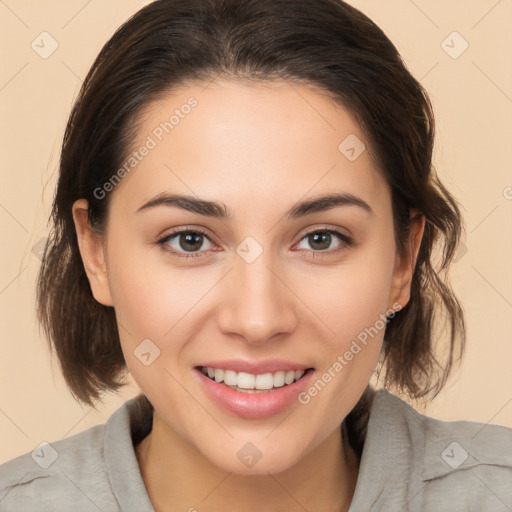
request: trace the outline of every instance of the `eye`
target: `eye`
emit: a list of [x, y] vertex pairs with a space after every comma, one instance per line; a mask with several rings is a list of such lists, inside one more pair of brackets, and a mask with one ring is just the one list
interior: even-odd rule
[[[194, 229], [185, 229], [177, 230], [159, 240], [157, 243], [174, 256], [180, 259], [196, 258], [204, 256], [210, 250], [212, 250], [213, 243], [207, 234], [196, 228]], [[299, 243], [304, 241], [310, 244], [313, 249], [305, 249], [306, 253], [314, 257], [320, 253], [332, 254], [344, 249], [352, 245], [352, 240], [346, 234], [334, 229], [321, 229], [304, 234]], [[211, 246], [202, 251], [205, 239]], [[338, 244], [333, 250], [330, 244], [338, 239]]]
[[[309, 250], [305, 249], [307, 253], [312, 253], [313, 257], [317, 252], [325, 252], [331, 254], [341, 250], [352, 245], [352, 240], [346, 234], [334, 229], [322, 229], [320, 230], [312, 231], [303, 236], [299, 243], [306, 242], [313, 248]], [[339, 244], [333, 249], [331, 244], [337, 240]]]
[[200, 251], [206, 239], [212, 246], [213, 244], [207, 234], [197, 229], [185, 229], [183, 230], [176, 231], [166, 236], [157, 242], [160, 245], [167, 251], [179, 258], [188, 258], [201, 257], [209, 249], [208, 246], [206, 251]]

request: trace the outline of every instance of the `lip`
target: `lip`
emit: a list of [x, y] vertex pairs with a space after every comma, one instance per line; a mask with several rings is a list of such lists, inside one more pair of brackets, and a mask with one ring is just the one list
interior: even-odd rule
[[[313, 368], [299, 365], [288, 369], [309, 369], [302, 378], [292, 384], [277, 388], [272, 391], [257, 393], [246, 393], [237, 391], [204, 375], [199, 367], [194, 367], [194, 372], [198, 377], [200, 384], [206, 395], [218, 405], [227, 411], [239, 417], [247, 419], [259, 419], [273, 416], [285, 410], [295, 402], [298, 404], [297, 396], [308, 387], [315, 373]], [[215, 362], [217, 368], [232, 369], [232, 367], [221, 366], [219, 362]], [[279, 368], [284, 370], [283, 365]]]
[[237, 372], [247, 372], [255, 375], [267, 373], [274, 373], [283, 370], [283, 371], [296, 370], [305, 370], [312, 367], [303, 364], [282, 360], [273, 359], [271, 360], [253, 361], [239, 360], [227, 360], [211, 361], [203, 362], [195, 367], [208, 367], [226, 370], [231, 370]]

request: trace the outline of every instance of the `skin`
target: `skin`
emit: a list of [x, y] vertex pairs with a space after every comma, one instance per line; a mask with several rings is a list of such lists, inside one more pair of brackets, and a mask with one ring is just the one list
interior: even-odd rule
[[[141, 473], [156, 510], [260, 511], [264, 510], [348, 510], [357, 480], [359, 460], [340, 432], [339, 425], [357, 402], [370, 380], [382, 347], [383, 329], [306, 405], [296, 402], [282, 413], [263, 419], [245, 419], [228, 412], [213, 402], [200, 386], [192, 367], [210, 359], [283, 359], [312, 366], [319, 377], [349, 348], [353, 340], [391, 307], [408, 303], [412, 275], [424, 226], [423, 216], [413, 222], [405, 256], [400, 257], [395, 245], [390, 191], [385, 179], [373, 165], [368, 149], [352, 162], [337, 147], [350, 133], [365, 141], [362, 132], [349, 113], [316, 89], [283, 82], [252, 85], [223, 81], [183, 86], [145, 109], [133, 149], [140, 147], [161, 122], [193, 96], [199, 103], [111, 192], [107, 228], [102, 237], [93, 235], [87, 222], [87, 201], [80, 199], [72, 206], [80, 250], [94, 297], [102, 304], [115, 307], [124, 357], [132, 376], [155, 407], [152, 432], [135, 449]], [[146, 201], [163, 192], [187, 194], [224, 203], [235, 215], [230, 221], [215, 219], [166, 205], [136, 212]], [[334, 192], [350, 193], [370, 204], [373, 214], [357, 206], [341, 206], [288, 221], [283, 214], [299, 201]], [[202, 228], [209, 236], [198, 241], [201, 258], [177, 259], [156, 242], [175, 228]], [[147, 337], [160, 348], [160, 356], [147, 367], [133, 354], [136, 347]], [[237, 246], [249, 235], [264, 249], [261, 255], [250, 265], [236, 253]], [[334, 228], [353, 238], [350, 247], [334, 236], [323, 245], [304, 235]], [[249, 441], [263, 454], [254, 467], [245, 467], [236, 454]], [[187, 242], [178, 236], [167, 242], [167, 248], [187, 254]]]

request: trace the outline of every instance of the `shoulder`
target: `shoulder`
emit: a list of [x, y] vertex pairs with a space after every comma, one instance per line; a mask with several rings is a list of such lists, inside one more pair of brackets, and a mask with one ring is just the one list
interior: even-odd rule
[[105, 425], [98, 425], [73, 436], [49, 443], [42, 443], [32, 451], [19, 456], [0, 465], [0, 511], [21, 510], [25, 511], [46, 510], [61, 510], [58, 506], [73, 504], [74, 512], [96, 509], [95, 504], [102, 510], [117, 510], [108, 482], [103, 455]]
[[381, 418], [388, 422], [398, 436], [408, 448], [406, 456], [409, 460], [409, 467], [415, 468], [408, 477], [415, 475], [418, 480], [418, 494], [414, 499], [422, 504], [417, 510], [435, 510], [439, 512], [446, 510], [507, 510], [512, 507], [512, 429], [504, 426], [467, 421], [442, 421], [419, 413], [411, 406], [399, 398], [385, 391], [378, 391], [376, 397], [379, 401], [375, 404]]
[[136, 438], [143, 438], [152, 427], [152, 410], [147, 408], [148, 401], [141, 395], [127, 401], [111, 415], [105, 424], [95, 426], [73, 436], [50, 443], [42, 443], [33, 450], [0, 465], [0, 512], [19, 511], [30, 512], [50, 510], [54, 512], [80, 512], [100, 510], [104, 512], [154, 512], [141, 475], [135, 451]]

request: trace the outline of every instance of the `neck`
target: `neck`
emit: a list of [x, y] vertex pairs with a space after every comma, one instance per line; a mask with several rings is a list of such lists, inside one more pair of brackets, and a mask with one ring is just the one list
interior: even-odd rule
[[212, 512], [231, 510], [254, 512], [264, 510], [270, 512], [286, 510], [291, 512], [309, 510], [324, 512], [347, 512], [353, 496], [359, 469], [359, 459], [338, 428], [317, 447], [301, 459], [299, 463], [283, 472], [263, 475], [243, 475], [227, 472], [214, 465], [192, 446], [173, 431], [155, 413], [151, 433], [136, 446], [136, 453], [143, 480], [156, 512], [198, 511], [205, 510]]

